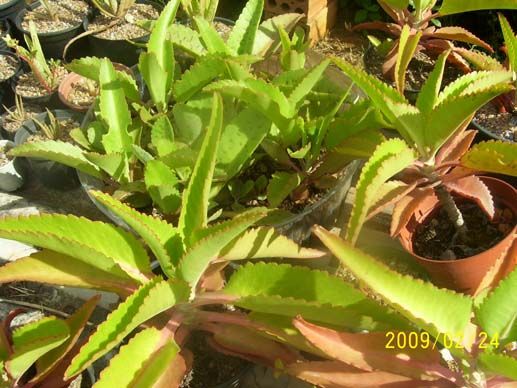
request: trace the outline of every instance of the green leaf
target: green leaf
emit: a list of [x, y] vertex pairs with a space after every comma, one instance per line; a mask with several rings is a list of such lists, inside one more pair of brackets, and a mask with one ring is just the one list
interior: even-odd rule
[[135, 280], [144, 281], [151, 274], [149, 258], [144, 248], [133, 235], [112, 225], [73, 216], [42, 214], [43, 215], [15, 218], [5, 218], [0, 221], [0, 236], [52, 250], [78, 259], [94, 267], [107, 272], [113, 272], [119, 276], [118, 266]]
[[481, 365], [489, 371], [496, 374], [500, 376], [504, 376], [513, 380], [517, 380], [517, 359], [507, 355], [502, 354], [498, 354], [486, 352], [483, 352], [478, 355], [478, 359]]
[[185, 240], [189, 240], [195, 231], [205, 227], [207, 223], [207, 218], [209, 195], [216, 162], [217, 151], [222, 128], [223, 116], [222, 97], [218, 94], [214, 94], [212, 105], [212, 115], [196, 163], [187, 188], [184, 192], [182, 209], [179, 220], [178, 229]]
[[268, 186], [267, 191], [267, 196], [270, 207], [274, 208], [277, 207], [290, 195], [293, 190], [297, 188], [304, 179], [304, 175], [300, 173], [277, 172], [273, 174], [273, 175]]
[[391, 139], [380, 144], [363, 168], [358, 182], [356, 186], [356, 199], [349, 220], [346, 233], [346, 239], [353, 244], [357, 241], [361, 229], [365, 221], [370, 209], [378, 199], [377, 193], [384, 183], [393, 176], [412, 164], [416, 160], [416, 156], [413, 150], [401, 139]]
[[138, 283], [132, 279], [124, 272], [114, 265], [109, 271], [103, 271], [91, 265], [87, 264], [68, 255], [46, 250], [32, 254], [30, 257], [25, 257], [0, 267], [0, 283], [8, 283], [22, 281], [29, 281], [64, 286], [77, 287], [91, 289], [97, 289], [116, 293], [120, 295], [127, 295], [128, 291], [137, 287]]
[[8, 370], [10, 375], [17, 379], [21, 377], [39, 358], [51, 350], [62, 344], [69, 336], [69, 329], [65, 322], [55, 317], [47, 317], [38, 321], [30, 323], [13, 331], [12, 335], [13, 347], [14, 352], [5, 364], [6, 369]]
[[253, 54], [265, 57], [267, 53], [275, 51], [279, 44], [280, 38], [278, 32], [278, 27], [282, 27], [289, 33], [298, 23], [302, 19], [303, 15], [296, 13], [287, 13], [270, 18], [261, 23], [256, 34], [252, 52]]
[[517, 144], [509, 142], [493, 141], [489, 141], [476, 144], [464, 155], [461, 161], [462, 165], [471, 169], [481, 171], [504, 174], [513, 176], [517, 176], [517, 161], [515, 157], [517, 150]]
[[108, 128], [108, 132], [103, 136], [102, 143], [107, 153], [130, 152], [131, 150], [132, 139], [128, 132], [128, 128], [131, 122], [131, 116], [126, 102], [125, 95], [112, 64], [107, 58], [102, 60], [99, 74], [100, 88], [100, 112], [102, 119]]
[[172, 281], [166, 282], [157, 277], [142, 286], [109, 314], [105, 321], [98, 326], [96, 331], [89, 337], [88, 341], [74, 358], [65, 373], [66, 379], [81, 372], [98, 359], [115, 347], [138, 326], [172, 307], [176, 304], [184, 301], [188, 298], [189, 288], [184, 282]]
[[155, 148], [159, 157], [164, 156], [169, 154], [175, 149], [174, 134], [173, 128], [167, 116], [162, 116], [156, 120], [151, 130], [151, 143]]
[[179, 264], [178, 275], [189, 284], [194, 291], [199, 280], [213, 260], [216, 259], [220, 251], [233, 240], [252, 225], [267, 215], [266, 209], [262, 208], [258, 208], [249, 210], [236, 216], [232, 219], [203, 230], [197, 233], [195, 241], [188, 249]]
[[180, 79], [175, 83], [174, 92], [174, 96], [178, 102], [186, 102], [194, 95], [219, 76], [225, 72], [226, 68], [226, 63], [220, 56], [206, 55], [194, 63], [190, 68], [185, 71]]
[[226, 45], [223, 39], [211, 24], [207, 21], [201, 18], [196, 16], [194, 19], [195, 26], [199, 33], [202, 42], [207, 51], [211, 54], [215, 54], [215, 53], [228, 55], [232, 54], [230, 50]]
[[169, 81], [168, 79], [170, 75], [159, 63], [154, 53], [142, 53], [139, 58], [139, 70], [143, 77], [151, 95], [152, 100], [161, 112], [165, 111], [167, 108], [169, 88], [167, 84]]
[[510, 66], [510, 70], [517, 73], [517, 36], [512, 29], [508, 21], [501, 12], [499, 15], [499, 19], [504, 38], [505, 43], [508, 53], [508, 58]]
[[165, 221], [158, 218], [143, 214], [120, 202], [108, 195], [98, 191], [90, 191], [91, 195], [128, 224], [146, 243], [156, 257], [167, 276], [174, 277], [174, 272], [172, 260], [177, 262], [182, 251], [181, 242], [177, 229]]
[[69, 335], [66, 341], [56, 348], [48, 352], [37, 361], [37, 375], [31, 379], [32, 382], [41, 381], [47, 374], [51, 372], [54, 367], [58, 365], [68, 353], [72, 350], [82, 333], [91, 315], [100, 299], [100, 295], [96, 295], [83, 304], [77, 311], [65, 320], [65, 322], [69, 330]]
[[411, 34], [411, 30], [410, 26], [406, 24], [403, 28], [399, 40], [399, 44], [395, 68], [395, 83], [398, 91], [402, 94], [404, 93], [405, 87], [406, 72], [410, 62], [414, 56], [419, 42], [422, 35], [422, 31], [419, 31], [415, 34]]
[[155, 160], [147, 162], [145, 169], [145, 183], [148, 191], [154, 203], [158, 205], [164, 214], [171, 214], [175, 212], [179, 209], [181, 202], [181, 196], [178, 189], [179, 181], [177, 177], [171, 169], [161, 161]]
[[[161, 362], [157, 365], [157, 358], [165, 362], [165, 364], [172, 362], [176, 356], [179, 350], [178, 346], [171, 340], [164, 340], [164, 336], [161, 332], [154, 328], [148, 328], [138, 333], [129, 341], [127, 345], [121, 347], [117, 355], [111, 359], [109, 365], [101, 372], [99, 380], [95, 385], [96, 388], [112, 388], [115, 381], [119, 388], [128, 387], [144, 386], [151, 387], [158, 376], [144, 378], [141, 374], [151, 371], [154, 366], [159, 366], [157, 372], [163, 371], [165, 365]], [[134, 384], [134, 380], [139, 380], [141, 385]]]
[[245, 108], [236, 115], [224, 128], [222, 132], [217, 154], [217, 166], [224, 170], [226, 179], [228, 180], [236, 175], [250, 158], [268, 133], [271, 127], [271, 121], [265, 116], [251, 108]]
[[407, 318], [412, 323], [436, 336], [442, 334], [459, 343], [463, 343], [464, 337], [470, 323], [470, 317], [472, 310], [472, 300], [466, 296], [444, 289], [437, 288], [433, 285], [411, 277], [407, 275], [401, 275], [373, 258], [348, 244], [335, 235], [318, 226], [314, 231], [320, 239], [340, 261], [346, 267], [361, 281], [393, 308]]
[[174, 45], [181, 50], [197, 58], [205, 55], [206, 51], [197, 33], [193, 30], [187, 26], [178, 23], [174, 23], [169, 29], [170, 33], [170, 37], [172, 40]]
[[428, 77], [417, 98], [416, 105], [421, 112], [430, 113], [434, 108], [438, 100], [438, 98], [441, 88], [443, 77], [446, 61], [450, 53], [451, 52], [447, 51], [441, 54], [438, 59], [433, 70]]
[[490, 338], [499, 338], [509, 342], [517, 340], [517, 338], [506, 338], [506, 335], [510, 330], [512, 326], [517, 319], [517, 268], [499, 283], [497, 287], [487, 296], [476, 310], [476, 318], [481, 328], [487, 333]]
[[85, 154], [85, 158], [91, 163], [95, 165], [100, 169], [107, 173], [112, 179], [120, 183], [128, 183], [130, 179], [129, 162], [126, 154], [120, 153], [112, 153], [102, 154], [91, 152]]
[[293, 106], [296, 111], [300, 108], [308, 94], [310, 93], [320, 80], [324, 74], [330, 63], [330, 60], [326, 59], [311, 69], [295, 88], [292, 92], [289, 97], [289, 103]]
[[255, 40], [264, 8], [264, 0], [249, 0], [246, 4], [230, 34], [227, 41], [227, 45], [231, 50], [237, 54], [252, 54]]
[[309, 320], [349, 328], [353, 330], [376, 330], [393, 327], [408, 327], [406, 322], [396, 314], [368, 299], [352, 286], [336, 276], [332, 276], [325, 272], [302, 267], [294, 267], [286, 264], [266, 263], [253, 264], [249, 263], [240, 267], [237, 272], [233, 274], [224, 290], [226, 294], [240, 297], [239, 301], [233, 302], [238, 306], [255, 312], [293, 317], [300, 315]]
[[307, 259], [324, 257], [325, 253], [315, 249], [302, 247], [286, 237], [276, 232], [274, 228], [261, 227], [248, 230], [239, 236], [221, 250], [218, 256], [218, 260], [223, 260], [230, 261], [239, 260], [262, 259], [275, 257]]
[[174, 22], [178, 8], [180, 4], [180, 0], [173, 0], [168, 3], [161, 12], [159, 17], [154, 25], [147, 44], [148, 52], [154, 54], [157, 61], [161, 68], [166, 70], [170, 73], [171, 77], [167, 84], [167, 89], [170, 88], [172, 81], [172, 77], [174, 73], [174, 55], [169, 44], [169, 36], [168, 31], [170, 27]]
[[14, 156], [36, 158], [40, 158], [57, 162], [76, 169], [97, 178], [102, 178], [103, 175], [99, 168], [90, 162], [84, 155], [84, 151], [78, 147], [71, 144], [59, 141], [54, 141], [50, 140], [48, 141], [23, 143], [11, 150], [10, 155]]
[[471, 0], [467, 1], [461, 0], [444, 0], [440, 9], [439, 12], [442, 16], [473, 11], [483, 10], [506, 9], [517, 9], [517, 3], [513, 0], [493, 0], [489, 2], [485, 0]]

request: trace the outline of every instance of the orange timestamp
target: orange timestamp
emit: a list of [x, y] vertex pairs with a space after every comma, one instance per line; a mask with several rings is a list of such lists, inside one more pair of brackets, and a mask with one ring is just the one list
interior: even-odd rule
[[[387, 349], [397, 349], [401, 350], [406, 349], [415, 349], [419, 348], [424, 349], [434, 349], [437, 347], [449, 349], [464, 349], [464, 345], [445, 334], [441, 334], [436, 337], [431, 336], [428, 332], [424, 331], [420, 332], [413, 331], [409, 332], [397, 332], [389, 331], [385, 333], [386, 340], [385, 347]], [[479, 349], [486, 349], [499, 346], [499, 337], [497, 334], [490, 338], [488, 334], [482, 331], [478, 333], [478, 345]], [[457, 336], [456, 338], [461, 338], [461, 336]]]

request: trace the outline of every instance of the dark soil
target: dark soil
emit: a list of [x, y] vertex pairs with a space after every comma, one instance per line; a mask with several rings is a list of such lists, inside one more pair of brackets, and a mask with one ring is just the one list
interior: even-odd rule
[[[435, 64], [435, 60], [422, 52], [418, 52], [411, 62], [406, 73], [406, 90], [419, 91], [434, 68]], [[370, 49], [366, 51], [364, 60], [366, 71], [385, 81], [382, 71], [382, 66], [385, 60], [375, 49]], [[445, 68], [443, 80], [442, 84], [442, 88], [455, 80], [462, 75], [462, 72], [453, 66], [447, 65]]]
[[206, 341], [206, 334], [201, 332], [194, 332], [185, 346], [194, 353], [193, 368], [185, 377], [180, 387], [183, 388], [214, 388], [221, 384], [226, 383], [240, 375], [244, 369], [248, 367], [249, 363], [239, 358], [224, 355], [214, 350]]
[[501, 137], [506, 140], [515, 142], [517, 139], [517, 111], [513, 113], [499, 113], [495, 105], [490, 103], [480, 109], [475, 116], [476, 123], [485, 128], [496, 135]]
[[[95, 35], [96, 37], [109, 40], [118, 40], [135, 39], [149, 34], [149, 32], [135, 23], [141, 20], [154, 20], [158, 18], [159, 12], [155, 7], [149, 4], [134, 4], [128, 11], [124, 18], [125, 22], [120, 23]], [[88, 26], [88, 31], [101, 29], [104, 28], [115, 20], [104, 15], [97, 15], [94, 19]]]
[[452, 260], [470, 257], [485, 251], [499, 243], [514, 227], [516, 220], [511, 210], [507, 208], [497, 209], [494, 219], [490, 220], [486, 214], [473, 202], [466, 201], [457, 205], [464, 217], [468, 232], [469, 241], [461, 241], [457, 237], [455, 242], [456, 230], [443, 208], [433, 213], [421, 224], [417, 228], [413, 240], [414, 252], [420, 256], [437, 260]]

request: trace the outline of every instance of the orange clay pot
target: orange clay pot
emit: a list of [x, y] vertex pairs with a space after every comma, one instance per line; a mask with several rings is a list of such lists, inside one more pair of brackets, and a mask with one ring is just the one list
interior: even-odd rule
[[[517, 263], [517, 224], [504, 239], [490, 249], [471, 257], [455, 260], [433, 260], [416, 255], [413, 250], [413, 239], [417, 226], [423, 223], [430, 214], [436, 209], [438, 202], [437, 197], [431, 197], [422, 203], [415, 212], [411, 220], [401, 233], [399, 239], [405, 249], [427, 270], [435, 285], [472, 295], [477, 294], [483, 290], [494, 285], [503, 277], [510, 273]], [[517, 190], [505, 182], [495, 178], [487, 177], [480, 178], [487, 186], [498, 205], [503, 205], [513, 211], [514, 219], [517, 215]]]

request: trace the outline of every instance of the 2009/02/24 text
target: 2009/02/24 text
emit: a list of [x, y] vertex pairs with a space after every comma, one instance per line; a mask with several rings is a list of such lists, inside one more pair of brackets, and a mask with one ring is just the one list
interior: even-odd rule
[[[415, 349], [419, 348], [426, 349], [434, 349], [438, 346], [448, 349], [463, 349], [464, 347], [461, 340], [462, 336], [459, 335], [454, 338], [445, 334], [441, 334], [436, 337], [432, 337], [427, 331], [417, 332], [396, 332], [390, 331], [385, 334], [386, 338], [385, 349], [397, 349], [401, 350], [406, 349]], [[485, 349], [499, 346], [499, 337], [497, 334], [491, 337], [485, 332], [480, 332], [477, 337], [478, 347], [481, 349]]]

